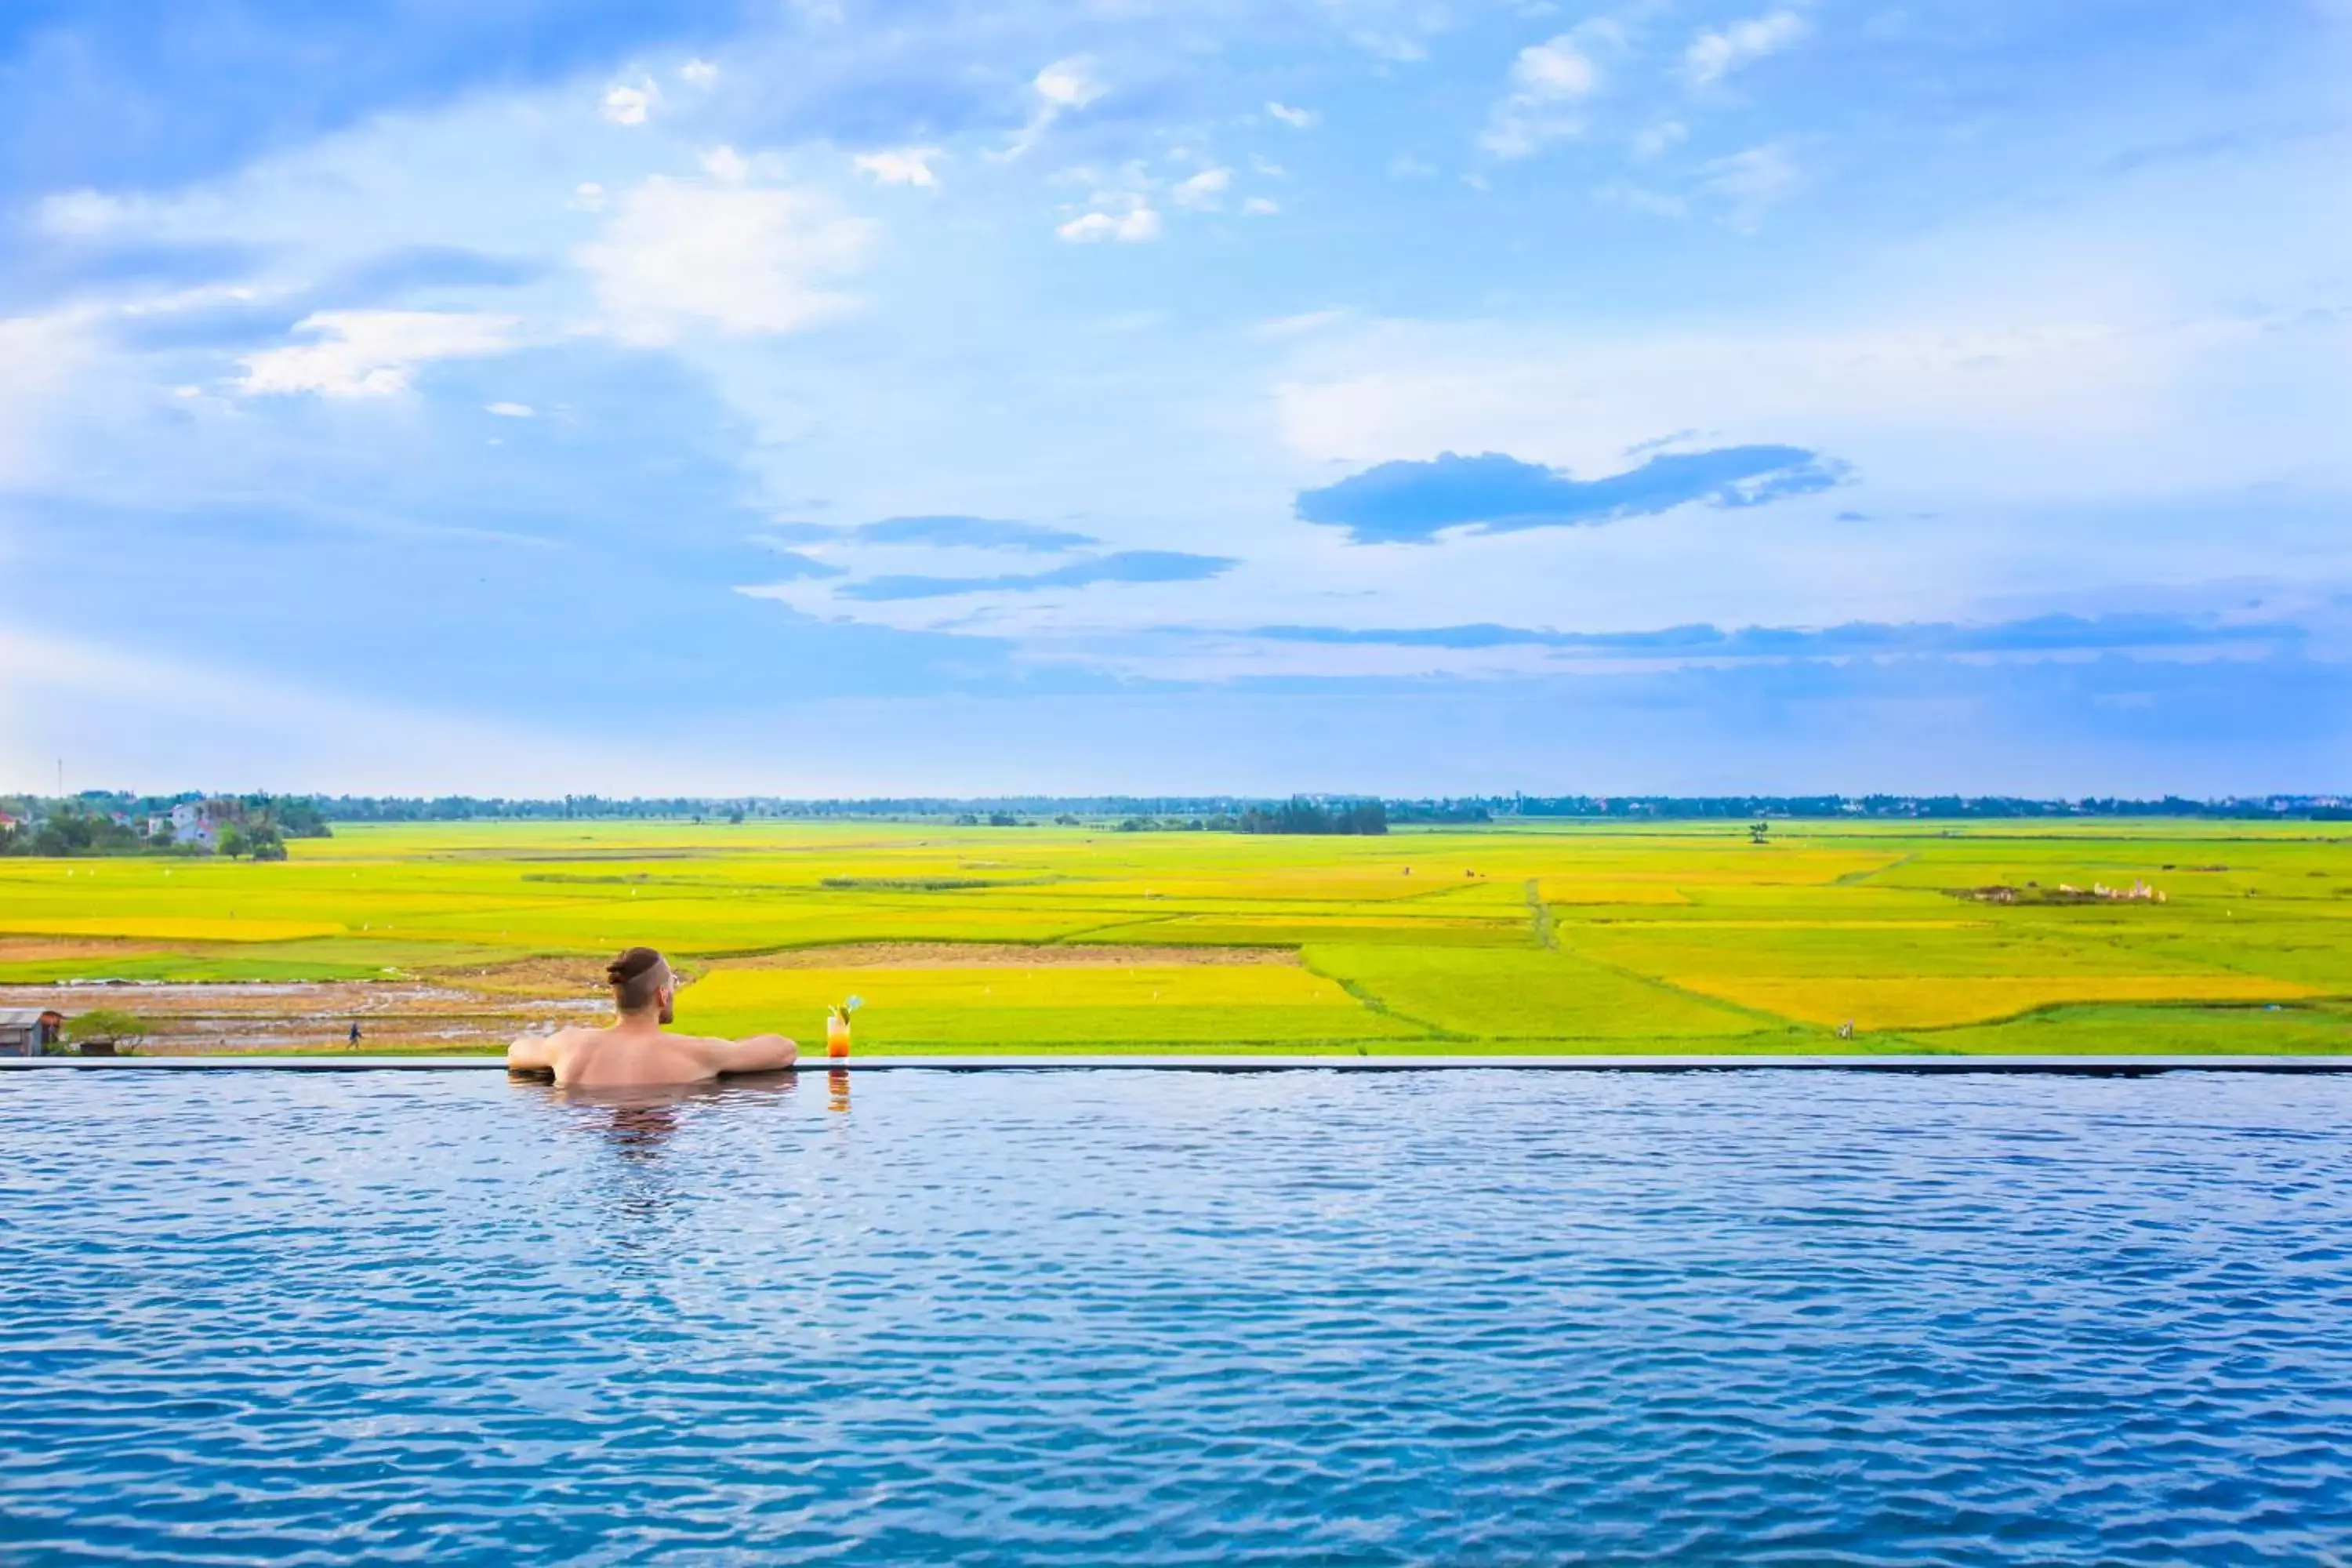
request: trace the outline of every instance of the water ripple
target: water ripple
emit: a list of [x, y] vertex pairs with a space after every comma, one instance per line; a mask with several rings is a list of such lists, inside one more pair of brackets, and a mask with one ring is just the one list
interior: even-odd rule
[[845, 1114], [817, 1082], [597, 1101], [488, 1077], [20, 1075], [0, 1080], [0, 1562], [17, 1563], [2343, 1563], [2352, 1536], [2351, 1085], [2332, 1079], [1588, 1076], [1501, 1072], [1420, 1075], [902, 1074], [860, 1078]]

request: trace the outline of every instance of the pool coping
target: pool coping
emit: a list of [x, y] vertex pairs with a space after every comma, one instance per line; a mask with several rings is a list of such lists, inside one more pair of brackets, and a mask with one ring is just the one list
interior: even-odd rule
[[[1984, 1073], [2135, 1076], [2179, 1071], [2320, 1074], [2352, 1072], [2352, 1055], [2284, 1056], [2160, 1054], [2117, 1056], [2063, 1055], [1462, 1055], [1424, 1056], [1252, 1055], [1065, 1055], [887, 1056], [804, 1059], [798, 1067], [810, 1070], [904, 1071], [1150, 1070], [1234, 1073], [1316, 1070], [1354, 1072], [1507, 1070], [1641, 1072], [1790, 1070], [1929, 1073]], [[0, 1070], [480, 1071], [504, 1068], [499, 1056], [268, 1056], [257, 1055], [0, 1058]]]

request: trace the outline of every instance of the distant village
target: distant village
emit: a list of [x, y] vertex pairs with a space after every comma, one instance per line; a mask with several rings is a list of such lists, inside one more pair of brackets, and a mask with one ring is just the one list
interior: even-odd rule
[[259, 860], [285, 860], [287, 838], [331, 837], [331, 828], [315, 803], [301, 798], [254, 795], [188, 797], [164, 800], [97, 796], [0, 801], [0, 855], [65, 857], [86, 855], [131, 855], [222, 856]]

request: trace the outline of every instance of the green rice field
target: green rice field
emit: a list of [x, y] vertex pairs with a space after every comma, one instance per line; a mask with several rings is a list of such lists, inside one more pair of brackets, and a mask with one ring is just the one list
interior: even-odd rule
[[345, 826], [275, 864], [148, 858], [0, 861], [0, 1007], [56, 995], [152, 1016], [160, 1048], [324, 1048], [364, 1018], [370, 1049], [485, 1049], [510, 1030], [593, 1008], [600, 961], [629, 943], [661, 946], [688, 972], [681, 1027], [818, 1037], [824, 1004], [857, 994], [860, 1052], [1199, 1050], [1380, 1052], [2323, 1052], [2352, 1049], [2352, 837], [2334, 824], [2089, 821], [1921, 826], [1882, 823], [1778, 823], [1761, 844], [1738, 825], [1506, 824], [1352, 839], [869, 822], [563, 822]]

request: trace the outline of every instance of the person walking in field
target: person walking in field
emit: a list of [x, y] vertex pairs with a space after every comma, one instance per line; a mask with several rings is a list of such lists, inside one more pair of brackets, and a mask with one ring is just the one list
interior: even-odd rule
[[558, 1085], [588, 1088], [623, 1088], [698, 1082], [725, 1074], [774, 1070], [793, 1067], [798, 1056], [794, 1041], [772, 1033], [734, 1041], [665, 1032], [663, 1026], [673, 1022], [677, 978], [660, 952], [641, 945], [623, 952], [606, 969], [618, 1017], [604, 1027], [569, 1026], [549, 1036], [519, 1037], [509, 1047], [506, 1061], [510, 1071], [550, 1071]]

